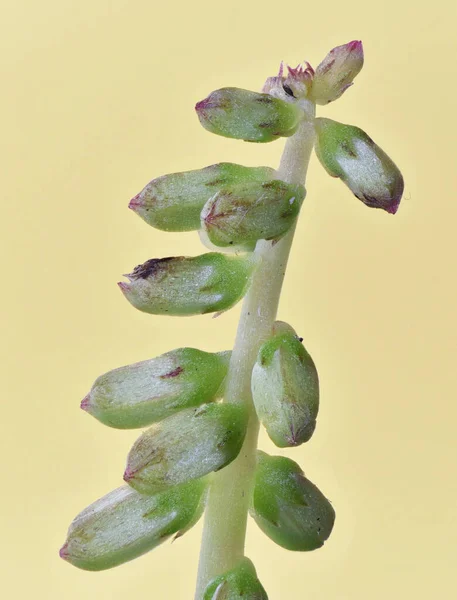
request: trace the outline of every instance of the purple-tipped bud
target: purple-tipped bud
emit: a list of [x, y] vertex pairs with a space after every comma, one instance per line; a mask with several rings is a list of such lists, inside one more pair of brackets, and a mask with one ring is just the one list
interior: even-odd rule
[[191, 348], [180, 348], [152, 359], [115, 369], [98, 377], [89, 393], [81, 403], [81, 408], [89, 413], [106, 425], [122, 429], [143, 427], [166, 418], [186, 408], [203, 404], [214, 400], [218, 394], [226, 374], [230, 356], [230, 352], [214, 354]]
[[129, 283], [119, 282], [119, 287], [132, 305], [143, 312], [173, 316], [182, 316], [202, 314], [227, 310], [239, 301], [247, 290], [255, 260], [252, 255], [231, 257], [216, 253], [207, 253], [196, 257], [174, 257], [159, 259], [152, 259], [137, 267], [127, 276]]
[[205, 404], [197, 409], [188, 409], [180, 412], [151, 427], [134, 444], [128, 456], [124, 479], [130, 485], [139, 492], [147, 494], [157, 492], [167, 488], [199, 478], [213, 471], [217, 471], [235, 459], [241, 448], [244, 439], [247, 423], [247, 414], [242, 406], [223, 403]]
[[316, 69], [312, 86], [311, 96], [317, 104], [326, 104], [335, 100], [341, 96], [347, 88], [351, 86], [356, 75], [361, 71], [364, 60], [364, 56], [362, 42], [354, 40], [346, 44], [333, 48]]
[[381, 148], [363, 131], [357, 127], [349, 125], [345, 125], [329, 119], [317, 118], [315, 122], [316, 134], [316, 142], [315, 149], [320, 162], [331, 176], [340, 178], [349, 188], [357, 198], [369, 207], [380, 208], [391, 214], [396, 214], [404, 189], [404, 182], [400, 170]]
[[131, 560], [147, 552], [165, 541], [174, 534], [183, 534], [194, 525], [202, 513], [207, 483], [203, 478], [158, 494], [145, 496], [138, 493], [128, 486], [120, 487], [101, 498], [82, 511], [73, 521], [69, 528], [66, 542], [59, 551], [60, 557], [77, 567], [85, 570], [96, 571], [108, 569]]
[[287, 137], [294, 134], [303, 115], [299, 107], [295, 105], [269, 95], [236, 88], [223, 88], [213, 92], [206, 98], [196, 104], [196, 112], [203, 127], [213, 133], [226, 137], [253, 142], [269, 142], [282, 137]]

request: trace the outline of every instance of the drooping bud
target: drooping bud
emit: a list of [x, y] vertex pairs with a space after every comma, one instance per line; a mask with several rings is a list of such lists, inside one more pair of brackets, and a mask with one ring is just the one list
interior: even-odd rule
[[244, 557], [235, 568], [213, 579], [208, 585], [204, 593], [203, 600], [269, 600], [265, 590], [257, 577], [257, 573], [253, 564], [249, 559]]
[[125, 275], [131, 282], [118, 284], [124, 294], [132, 305], [143, 312], [173, 316], [187, 316], [227, 310], [237, 303], [246, 292], [255, 260], [254, 256], [227, 256], [217, 253], [208, 253], [195, 257], [174, 257], [159, 259], [152, 259], [141, 265], [137, 266], [131, 274]]
[[130, 202], [129, 207], [151, 226], [166, 231], [185, 231], [196, 230], [200, 228], [200, 214], [205, 202], [221, 188], [238, 184], [256, 181], [267, 181], [274, 178], [275, 171], [267, 167], [247, 167], [232, 163], [220, 163], [202, 169], [164, 175], [153, 180], [136, 196]]
[[252, 373], [251, 383], [253, 400], [259, 419], [265, 427], [270, 438], [278, 447], [296, 446], [308, 441], [314, 432], [319, 404], [319, 385], [317, 371], [313, 361], [293, 329], [285, 323], [275, 322], [273, 336], [261, 346]]
[[298, 106], [273, 97], [269, 94], [259, 93], [237, 88], [223, 88], [213, 92], [205, 99], [197, 103], [196, 110], [202, 126], [209, 131], [225, 137], [233, 138], [253, 142], [269, 142], [282, 137], [288, 137], [294, 134], [302, 117], [302, 112]]
[[328, 538], [332, 530], [335, 518], [335, 512], [330, 503], [314, 484], [305, 477], [298, 464], [288, 458], [277, 456], [273, 457], [258, 451], [258, 461], [255, 476], [254, 489], [250, 513], [262, 531], [275, 542], [279, 545], [289, 550], [300, 551], [310, 551], [321, 547]]
[[364, 57], [362, 42], [355, 40], [346, 44], [333, 48], [316, 69], [312, 86], [311, 96], [317, 104], [326, 104], [335, 100], [341, 96], [353, 83], [354, 79], [363, 67]]
[[205, 480], [198, 480], [158, 494], [145, 496], [126, 486], [120, 487], [98, 500], [80, 513], [72, 522], [69, 529], [66, 542], [60, 551], [60, 556], [78, 568], [93, 571], [108, 569], [138, 557], [154, 548], [175, 534], [181, 534], [188, 530], [200, 517], [203, 509], [206, 484]]
[[305, 196], [305, 188], [301, 185], [289, 184], [278, 179], [265, 182], [244, 183], [231, 187], [224, 187], [208, 200], [201, 213], [202, 226], [211, 242], [218, 246], [226, 246], [244, 244], [253, 244], [260, 239], [278, 239], [288, 230], [298, 215], [303, 200]]
[[216, 354], [204, 352], [193, 348], [179, 348], [155, 358], [115, 369], [97, 378], [90, 392], [82, 402], [81, 407], [103, 423], [109, 426], [123, 429], [143, 427], [152, 423], [160, 421], [184, 409], [206, 403], [214, 399], [226, 375], [230, 352], [224, 352]]
[[215, 403], [204, 405], [196, 409], [187, 409], [151, 427], [134, 444], [128, 456], [124, 480], [141, 493], [153, 493], [181, 483], [190, 481], [222, 468], [235, 459], [241, 448], [245, 435], [248, 417], [244, 408], [239, 405]]
[[374, 142], [367, 134], [357, 127], [349, 125], [345, 125], [329, 119], [317, 118], [315, 122], [317, 136], [315, 149], [319, 160], [330, 175], [334, 177], [339, 177], [360, 200], [369, 207], [380, 208], [392, 214], [396, 213], [403, 193], [404, 185], [403, 178], [398, 168], [394, 163]]

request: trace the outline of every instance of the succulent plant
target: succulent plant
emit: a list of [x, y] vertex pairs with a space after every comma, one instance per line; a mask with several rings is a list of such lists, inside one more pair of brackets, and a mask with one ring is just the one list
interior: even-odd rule
[[276, 320], [280, 294], [297, 219], [306, 195], [305, 182], [312, 148], [329, 175], [340, 178], [363, 204], [394, 214], [398, 209], [404, 186], [402, 175], [392, 160], [359, 128], [316, 116], [316, 105], [325, 105], [339, 98], [352, 84], [363, 65], [363, 46], [359, 40], [333, 48], [315, 70], [307, 62], [269, 77], [259, 92], [230, 87], [214, 91], [195, 105], [198, 118], [206, 130], [224, 137], [262, 143], [287, 138], [279, 169], [219, 163], [199, 169], [155, 177], [128, 204], [148, 225], [166, 231], [196, 231], [211, 251], [195, 257], [176, 256], [150, 259], [136, 267], [118, 287], [137, 310], [156, 315], [185, 316], [224, 312], [244, 298], [234, 349], [211, 353], [195, 348], [177, 348], [160, 356], [109, 371], [96, 380], [80, 407], [107, 426], [122, 429], [149, 427], [134, 444], [128, 456], [124, 476], [126, 484], [95, 502], [73, 520], [60, 556], [75, 566], [89, 570], [107, 569], [133, 559], [175, 535], [182, 535], [206, 512], [195, 600], [268, 600], [252, 562], [244, 554], [248, 512], [270, 540], [288, 550], [311, 551], [321, 547], [330, 536], [335, 518], [334, 507], [294, 461], [282, 456], [270, 456], [257, 449], [260, 423], [278, 448], [294, 447], [309, 441], [315, 430], [320, 400], [318, 371], [299, 334], [287, 323]]

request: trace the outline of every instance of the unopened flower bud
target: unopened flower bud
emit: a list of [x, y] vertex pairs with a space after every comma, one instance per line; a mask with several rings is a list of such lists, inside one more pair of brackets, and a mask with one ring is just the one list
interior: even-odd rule
[[128, 486], [121, 487], [111, 492], [88, 507], [77, 516], [70, 526], [66, 542], [60, 551], [60, 556], [78, 568], [93, 571], [108, 569], [138, 557], [154, 548], [175, 534], [183, 534], [200, 518], [203, 507], [206, 484], [205, 480], [199, 480], [153, 495], [143, 496]]
[[237, 88], [222, 88], [211, 93], [207, 98], [197, 103], [196, 110], [200, 121], [204, 128], [213, 133], [223, 136], [253, 142], [269, 142], [282, 137], [287, 137], [294, 134], [302, 117], [302, 112], [298, 106], [273, 97], [268, 94], [259, 93]]
[[239, 562], [235, 568], [213, 579], [208, 585], [204, 593], [203, 600], [268, 600], [268, 597], [258, 578], [254, 565], [249, 559], [245, 557]]
[[337, 47], [331, 50], [315, 71], [312, 87], [311, 96], [317, 104], [326, 104], [335, 100], [341, 96], [347, 88], [351, 86], [355, 77], [362, 69], [364, 58], [362, 42], [355, 40], [346, 44]]
[[247, 167], [232, 163], [219, 163], [202, 169], [170, 174], [159, 177], [148, 183], [144, 189], [130, 201], [129, 207], [151, 226], [166, 231], [185, 231], [196, 230], [200, 228], [200, 214], [205, 202], [223, 187], [230, 186], [240, 183], [269, 180], [274, 177], [274, 170], [267, 167]]
[[369, 207], [380, 208], [392, 214], [396, 213], [403, 193], [404, 185], [403, 178], [398, 168], [393, 162], [374, 142], [366, 133], [357, 127], [349, 125], [345, 125], [329, 119], [317, 118], [315, 122], [317, 136], [315, 149], [319, 160], [330, 175], [334, 177], [339, 177], [360, 200]]
[[212, 243], [218, 246], [225, 246], [254, 243], [260, 239], [278, 239], [288, 230], [298, 215], [303, 200], [305, 196], [305, 188], [298, 184], [290, 184], [277, 179], [264, 182], [244, 183], [234, 186], [222, 188], [206, 203], [201, 214], [202, 225]]
[[226, 375], [230, 352], [215, 354], [192, 348], [179, 348], [155, 358], [115, 369], [98, 377], [90, 392], [82, 402], [81, 407], [103, 423], [109, 426], [123, 429], [142, 427], [164, 419], [183, 409], [209, 402], [215, 398]]
[[237, 303], [243, 296], [247, 289], [255, 259], [253, 256], [228, 256], [218, 253], [208, 253], [195, 257], [174, 257], [159, 259], [152, 259], [136, 267], [132, 273], [125, 276], [131, 281], [118, 284], [125, 296], [133, 306], [142, 311], [153, 314], [163, 314], [173, 316], [186, 316], [227, 310]]
[[258, 461], [255, 476], [254, 489], [250, 513], [262, 531], [275, 542], [279, 545], [289, 550], [302, 551], [310, 551], [321, 547], [328, 538], [332, 530], [335, 518], [335, 512], [330, 503], [314, 484], [306, 479], [298, 464], [288, 458], [277, 456], [273, 457], [258, 451]]
[[314, 432], [319, 404], [319, 385], [317, 371], [313, 361], [293, 329], [285, 323], [275, 322], [272, 337], [261, 346], [252, 373], [251, 385], [253, 402], [259, 419], [265, 427], [270, 438], [278, 447], [296, 446], [308, 441]]
[[124, 480], [141, 493], [154, 493], [172, 486], [195, 479], [222, 468], [235, 459], [241, 448], [245, 435], [248, 417], [243, 406], [221, 403], [205, 404], [197, 409], [187, 409], [151, 427], [134, 444], [128, 456]]

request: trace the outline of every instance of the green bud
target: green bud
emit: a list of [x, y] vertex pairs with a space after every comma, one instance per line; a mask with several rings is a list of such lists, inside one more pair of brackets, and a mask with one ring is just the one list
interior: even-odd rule
[[335, 512], [330, 503], [313, 483], [306, 479], [298, 464], [288, 458], [279, 456], [273, 457], [258, 451], [258, 461], [255, 476], [254, 489], [250, 513], [262, 531], [275, 542], [279, 545], [289, 550], [300, 551], [310, 551], [321, 547], [328, 538], [332, 530], [335, 518]]
[[172, 486], [195, 479], [222, 468], [236, 458], [242, 446], [247, 426], [247, 415], [243, 406], [221, 403], [205, 404], [197, 409], [187, 409], [151, 427], [134, 444], [128, 456], [124, 480], [141, 493], [154, 493]]
[[203, 508], [206, 484], [205, 480], [198, 480], [162, 493], [147, 496], [139, 494], [128, 486], [121, 487], [111, 492], [91, 505], [79, 514], [70, 525], [66, 542], [60, 551], [60, 556], [78, 568], [93, 571], [108, 569], [136, 558], [154, 548], [175, 534], [180, 535], [189, 529], [200, 518]]
[[263, 93], [259, 93], [237, 88], [223, 88], [213, 92], [206, 98], [198, 103], [196, 109], [199, 119], [204, 128], [213, 133], [223, 136], [253, 142], [269, 142], [282, 137], [289, 137], [295, 133], [303, 114], [300, 108], [296, 105]]
[[200, 226], [200, 214], [205, 202], [217, 192], [220, 188], [253, 181], [263, 181], [273, 179], [275, 172], [272, 168], [264, 167], [247, 167], [232, 163], [219, 163], [202, 169], [164, 175], [153, 180], [136, 196], [130, 202], [129, 207], [151, 226], [166, 231], [183, 231], [198, 230]]
[[320, 162], [331, 176], [340, 178], [359, 199], [369, 207], [380, 208], [392, 214], [396, 213], [403, 193], [404, 185], [403, 178], [398, 168], [393, 162], [373, 141], [367, 134], [357, 127], [343, 124], [325, 118], [316, 118], [315, 123], [317, 136], [315, 149]]
[[89, 393], [81, 403], [81, 407], [103, 423], [109, 426], [124, 429], [142, 427], [162, 420], [183, 409], [209, 402], [215, 398], [227, 372], [230, 352], [214, 354], [191, 348], [179, 348], [155, 358], [112, 370], [97, 378]]
[[313, 361], [293, 329], [285, 323], [275, 322], [273, 336], [261, 346], [252, 373], [251, 385], [253, 401], [259, 418], [274, 443], [279, 447], [296, 446], [308, 441], [314, 432], [319, 405], [319, 384], [317, 371]]
[[243, 558], [235, 568], [213, 579], [208, 585], [204, 593], [203, 600], [268, 600], [268, 597], [263, 587], [257, 577], [257, 573], [253, 564], [248, 558]]
[[314, 74], [311, 92], [311, 96], [317, 104], [326, 104], [335, 100], [341, 96], [349, 87], [353, 85], [353, 80], [362, 69], [364, 60], [363, 46], [361, 41], [354, 40], [346, 44], [333, 48], [318, 66]]
[[280, 180], [272, 180], [265, 182], [243, 183], [235, 186], [225, 187], [218, 191], [205, 205], [201, 214], [202, 224], [211, 242], [219, 246], [225, 246], [254, 243], [260, 239], [278, 239], [289, 229], [298, 215], [303, 200], [305, 196], [305, 188], [301, 185], [289, 184]]
[[119, 282], [119, 287], [132, 305], [141, 311], [153, 314], [164, 314], [172, 316], [186, 316], [227, 310], [237, 303], [243, 296], [247, 289], [255, 259], [251, 256], [228, 256], [218, 253], [208, 253], [195, 257], [174, 257], [159, 259], [152, 259], [136, 267], [132, 273], [127, 275], [129, 283]]

